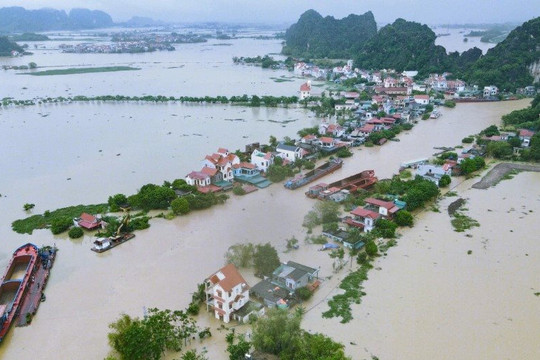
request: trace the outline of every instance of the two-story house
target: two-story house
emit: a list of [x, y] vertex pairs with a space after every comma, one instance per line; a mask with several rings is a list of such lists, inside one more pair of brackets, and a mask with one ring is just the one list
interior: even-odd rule
[[379, 200], [381, 199], [368, 198], [364, 200], [366, 204], [365, 208], [372, 209], [380, 214], [386, 218], [392, 218], [396, 212], [397, 212], [401, 209], [395, 205], [394, 202]]
[[232, 181], [234, 178], [233, 169], [233, 165], [239, 164], [240, 160], [238, 156], [234, 153], [230, 153], [227, 149], [219, 148], [217, 153], [210, 155], [206, 156], [202, 163], [203, 168], [208, 167], [216, 169], [222, 174], [223, 181]]
[[365, 209], [359, 206], [349, 213], [353, 216], [345, 218], [345, 223], [352, 226], [362, 229], [366, 232], [372, 231], [374, 227], [377, 220], [383, 216], [377, 212], [372, 211], [367, 209]]
[[292, 162], [303, 157], [304, 152], [300, 147], [292, 145], [288, 145], [281, 143], [277, 145], [276, 149], [277, 155], [284, 159], [288, 160]]
[[227, 265], [205, 279], [205, 287], [207, 310], [214, 312], [216, 318], [228, 323], [232, 318], [233, 313], [241, 309], [249, 300], [249, 287], [246, 281], [238, 271], [234, 264]]
[[257, 169], [258, 169], [263, 172], [267, 172], [269, 166], [273, 164], [274, 160], [274, 158], [273, 154], [269, 152], [265, 153], [260, 151], [256, 149], [252, 152], [251, 157], [251, 163], [255, 165]]

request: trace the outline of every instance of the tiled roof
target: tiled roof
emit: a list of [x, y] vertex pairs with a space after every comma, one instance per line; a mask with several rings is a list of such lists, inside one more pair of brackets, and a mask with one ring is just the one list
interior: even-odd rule
[[365, 218], [368, 217], [374, 219], [378, 218], [381, 215], [378, 213], [374, 212], [370, 210], [365, 209], [361, 207], [358, 207], [352, 211], [351, 210], [351, 214], [357, 216]]
[[207, 278], [209, 280], [215, 285], [218, 284], [227, 292], [231, 291], [234, 287], [240, 284], [247, 284], [243, 290], [249, 288], [246, 281], [238, 271], [236, 267], [231, 263], [222, 268]]
[[367, 203], [370, 204], [377, 206], [386, 208], [388, 210], [394, 207], [395, 205], [394, 203], [373, 198], [369, 198], [365, 199], [366, 204]]
[[208, 178], [210, 176], [202, 172], [198, 171], [193, 171], [186, 176], [189, 177], [192, 179], [196, 179], [203, 180]]
[[311, 86], [307, 83], [305, 83], [301, 85], [300, 90], [301, 91], [305, 92], [309, 92], [311, 90]]

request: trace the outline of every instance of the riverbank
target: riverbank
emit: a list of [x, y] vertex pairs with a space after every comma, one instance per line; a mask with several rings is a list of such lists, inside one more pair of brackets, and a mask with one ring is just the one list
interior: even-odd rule
[[487, 189], [499, 183], [505, 176], [513, 171], [527, 171], [540, 172], [540, 165], [533, 164], [519, 163], [499, 163], [486, 174], [479, 182], [475, 183], [472, 187], [478, 189]]

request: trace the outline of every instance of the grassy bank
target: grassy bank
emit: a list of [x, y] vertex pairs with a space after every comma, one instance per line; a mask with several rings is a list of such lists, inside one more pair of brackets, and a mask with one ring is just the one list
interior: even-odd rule
[[93, 73], [110, 72], [125, 71], [140, 70], [140, 68], [136, 68], [127, 66], [113, 66], [111, 67], [103, 67], [81, 68], [76, 68], [60, 69], [39, 71], [35, 72], [31, 72], [23, 73], [23, 75], [43, 76], [56, 75], [65, 75], [78, 74]]
[[12, 224], [12, 228], [15, 232], [23, 234], [32, 234], [33, 231], [37, 229], [41, 229], [50, 227], [51, 223], [56, 220], [63, 218], [72, 218], [79, 217], [84, 212], [91, 214], [101, 214], [106, 212], [108, 208], [108, 204], [98, 204], [96, 205], [82, 205], [72, 206], [51, 211], [46, 211], [42, 214], [33, 215], [24, 219], [14, 221]]

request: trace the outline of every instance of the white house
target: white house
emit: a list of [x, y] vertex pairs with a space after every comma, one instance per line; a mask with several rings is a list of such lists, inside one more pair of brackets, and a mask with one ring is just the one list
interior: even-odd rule
[[490, 86], [485, 86], [483, 92], [483, 96], [485, 97], [489, 97], [496, 96], [498, 93], [498, 89], [496, 86], [492, 85]]
[[389, 218], [387, 217], [392, 217], [396, 212], [400, 210], [393, 202], [385, 201], [373, 198], [368, 198], [364, 200], [368, 207], [370, 207], [374, 209], [380, 214], [384, 217]]
[[429, 103], [429, 95], [414, 95], [414, 100], [417, 104], [424, 105], [430, 104]]
[[296, 146], [286, 145], [281, 143], [277, 145], [276, 149], [277, 155], [284, 159], [286, 159], [292, 162], [293, 162], [297, 159], [301, 159], [302, 158], [304, 153], [300, 147]]
[[185, 179], [187, 184], [191, 185], [192, 186], [202, 187], [209, 186], [211, 183], [211, 179], [210, 175], [204, 173], [199, 171], [193, 171], [187, 175]]
[[205, 281], [205, 287], [207, 310], [214, 311], [215, 317], [227, 323], [232, 319], [232, 315], [243, 307], [249, 300], [249, 286], [233, 264], [229, 264], [209, 276]]
[[307, 82], [301, 85], [300, 88], [300, 100], [303, 100], [310, 97], [311, 95], [311, 83], [312, 82], [308, 81]]
[[376, 212], [360, 207], [358, 207], [349, 213], [353, 216], [346, 218], [345, 223], [351, 226], [357, 227], [364, 230], [365, 232], [369, 232], [373, 230], [375, 223], [382, 215]]
[[273, 154], [269, 152], [265, 153], [255, 149], [251, 155], [251, 163], [255, 165], [257, 169], [261, 170], [259, 171], [267, 172], [269, 166], [273, 164], [274, 162], [274, 158]]

